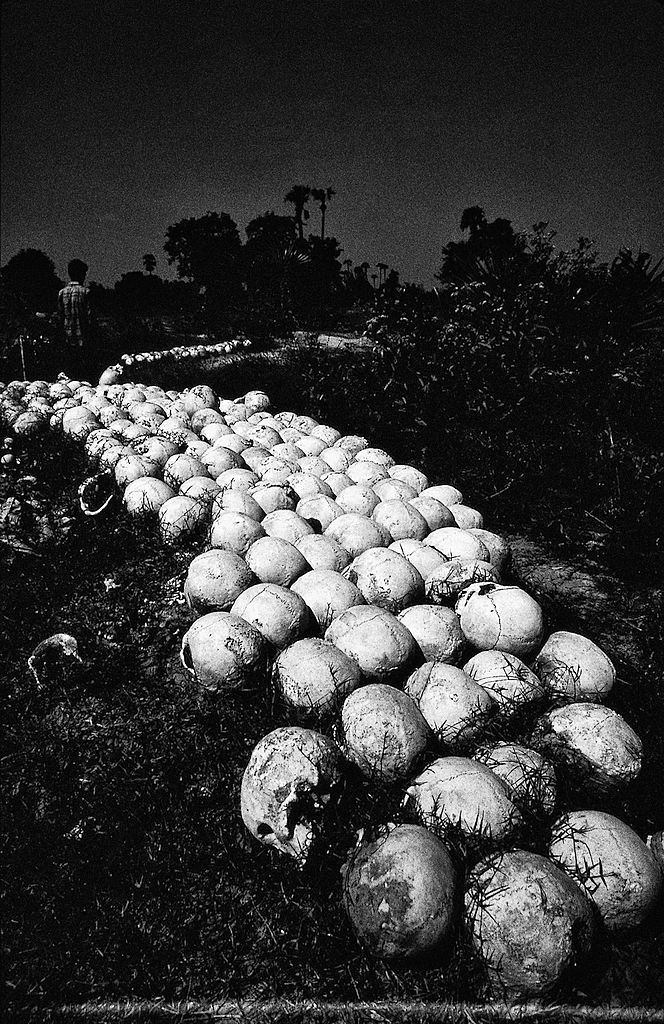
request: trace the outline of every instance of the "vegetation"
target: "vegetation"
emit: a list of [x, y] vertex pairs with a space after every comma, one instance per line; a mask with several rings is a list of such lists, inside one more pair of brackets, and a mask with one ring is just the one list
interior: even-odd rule
[[[390, 268], [381, 263], [372, 288], [368, 275], [370, 264], [365, 261], [353, 269], [352, 261], [339, 262], [343, 250], [337, 239], [326, 234], [326, 215], [335, 190], [295, 184], [283, 199], [294, 207], [292, 216], [268, 211], [253, 218], [246, 227], [246, 242], [242, 242], [237, 224], [227, 212], [208, 211], [201, 216], [187, 217], [167, 227], [164, 248], [168, 264], [175, 268], [178, 281], [165, 280], [156, 273], [157, 259], [153, 252], [141, 256], [142, 271], [132, 269], [123, 273], [112, 289], [91, 281], [90, 287], [99, 322], [96, 340], [100, 369], [122, 352], [186, 343], [188, 338], [205, 333], [225, 341], [240, 330], [265, 346], [272, 338], [289, 336], [295, 327], [333, 327], [348, 310], [360, 306], [360, 319], [365, 321]], [[48, 344], [31, 353], [33, 371], [47, 375], [51, 368], [45, 348], [55, 348], [60, 342], [54, 315], [58, 289], [62, 286], [50, 257], [38, 250], [28, 248], [10, 259], [1, 274], [0, 345], [0, 371], [9, 377], [18, 373], [15, 339], [21, 331], [28, 337], [34, 333], [34, 315], [39, 312], [52, 318], [45, 336]], [[320, 234], [305, 235], [309, 200], [317, 202], [320, 212]], [[144, 344], [146, 332], [153, 334], [152, 347]], [[392, 270], [392, 285], [399, 278]]]
[[[352, 269], [334, 238], [325, 236], [324, 214], [334, 190], [295, 185], [284, 198], [295, 210], [293, 217], [266, 211], [247, 224], [244, 246], [229, 215], [211, 213], [170, 226], [164, 248], [182, 280], [167, 282], [154, 273], [153, 253], [142, 257], [147, 273], [128, 271], [111, 290], [91, 285], [99, 316], [99, 370], [123, 353], [180, 344], [215, 328], [223, 339], [245, 333], [262, 347], [302, 326], [329, 327], [358, 320], [377, 344], [374, 355], [328, 366], [320, 352], [310, 351], [303, 367], [303, 388], [332, 413], [357, 395], [363, 396], [359, 414], [371, 432], [387, 431], [398, 449], [426, 423], [431, 441], [409, 458], [431, 460], [457, 479], [480, 481], [482, 495], [508, 523], [523, 529], [526, 514], [545, 534], [571, 545], [586, 544], [629, 572], [651, 571], [662, 565], [663, 549], [660, 509], [664, 501], [664, 429], [659, 411], [663, 405], [664, 271], [650, 255], [623, 250], [609, 263], [600, 262], [589, 240], [582, 238], [568, 252], [555, 247], [555, 235], [543, 221], [528, 232], [517, 232], [504, 217], [489, 221], [480, 207], [465, 209], [459, 224], [465, 236], [444, 246], [436, 291], [399, 283], [398, 274], [380, 263], [376, 290], [369, 284], [367, 261]], [[20, 374], [18, 335], [44, 339], [30, 350], [34, 375], [53, 376], [55, 328], [34, 316], [35, 305], [59, 286], [51, 260], [33, 249], [12, 258], [3, 270], [4, 376]], [[308, 201], [320, 203], [321, 234], [304, 237]], [[530, 511], [523, 507], [522, 493], [530, 495]]]
[[[395, 969], [372, 959], [358, 947], [339, 904], [339, 871], [358, 829], [376, 820], [399, 819], [399, 792], [368, 787], [357, 777], [348, 787], [320, 854], [305, 873], [250, 841], [238, 815], [239, 781], [252, 746], [271, 728], [288, 720], [271, 694], [214, 701], [194, 687], [178, 663], [179, 640], [192, 619], [181, 598], [182, 581], [196, 545], [178, 552], [159, 546], [153, 526], [141, 531], [117, 506], [106, 518], [86, 519], [75, 512], [75, 490], [84, 470], [77, 450], [51, 436], [25, 445], [20, 472], [39, 475], [29, 497], [49, 515], [52, 537], [35, 553], [10, 550], [0, 608], [8, 655], [3, 678], [3, 896], [9, 984], [14, 1005], [35, 1008], [93, 998], [232, 998], [477, 1000], [485, 993], [484, 980], [461, 940], [447, 965]], [[647, 758], [640, 779], [609, 808], [644, 834], [653, 829], [661, 799], [662, 734], [656, 709], [661, 701], [661, 619], [650, 604], [644, 647], [652, 659], [649, 672], [640, 676], [622, 664], [615, 702], [643, 737]], [[613, 1000], [654, 1005], [664, 996], [657, 956], [658, 924], [634, 935], [602, 940], [592, 970], [576, 982], [572, 999], [592, 1004]], [[334, 372], [353, 387], [346, 360], [312, 352], [312, 365], [298, 372], [303, 360], [266, 372], [259, 359], [224, 370], [223, 391], [237, 394], [241, 381], [268, 387], [279, 406], [306, 409], [321, 417], [328, 408], [313, 374], [323, 371], [326, 388]], [[33, 646], [47, 634], [64, 630], [77, 637], [83, 664], [62, 672], [55, 666], [47, 686], [39, 688], [25, 666]], [[426, 426], [397, 437], [385, 421], [370, 433], [401, 457], [430, 443]], [[347, 392], [328, 420], [358, 428], [371, 426], [375, 408], [361, 414]], [[467, 467], [468, 496], [479, 493]], [[425, 461], [423, 465], [434, 477], [437, 467]]]
[[[157, 546], [154, 532], [137, 530], [118, 509], [101, 522], [76, 516], [75, 492], [83, 470], [77, 456], [40, 441], [24, 450], [22, 473], [39, 466], [40, 500], [51, 512], [52, 537], [40, 555], [18, 551], [7, 558], [0, 619], [8, 653], [2, 684], [4, 707], [3, 843], [5, 943], [11, 952], [8, 978], [15, 1003], [32, 1006], [122, 995], [168, 998], [477, 999], [484, 983], [460, 945], [447, 968], [391, 970], [361, 952], [338, 905], [338, 869], [359, 828], [376, 814], [399, 815], [394, 793], [368, 794], [360, 782], [350, 787], [331, 830], [325, 859], [304, 876], [249, 840], [237, 814], [239, 779], [253, 744], [276, 722], [270, 700], [221, 706], [194, 690], [179, 668], [178, 641], [192, 619], [180, 600], [182, 578], [195, 548], [176, 553]], [[488, 222], [479, 207], [463, 215], [464, 238], [443, 249], [437, 293], [399, 284], [396, 272], [381, 264], [377, 291], [369, 284], [369, 264], [345, 266], [335, 238], [304, 235], [306, 203], [299, 192], [293, 218], [267, 211], [248, 224], [244, 246], [224, 215], [206, 214], [220, 244], [200, 264], [186, 255], [192, 234], [173, 230], [173, 261], [182, 260], [183, 280], [164, 282], [144, 256], [145, 273], [128, 272], [113, 290], [97, 288], [96, 297], [109, 353], [162, 347], [164, 310], [181, 336], [209, 326], [201, 304], [202, 278], [237, 253], [242, 273], [224, 278], [231, 291], [240, 280], [244, 298], [218, 315], [225, 331], [252, 324], [258, 338], [306, 325], [337, 324], [358, 310], [376, 344], [359, 352], [330, 352], [311, 342], [268, 360], [259, 354], [229, 360], [206, 380], [224, 396], [263, 387], [278, 407], [307, 412], [346, 431], [365, 433], [401, 461], [421, 466], [432, 479], [456, 483], [487, 516], [490, 528], [537, 537], [563, 558], [580, 556], [611, 577], [624, 606], [643, 610], [642, 669], [636, 672], [615, 652], [619, 670], [616, 704], [642, 736], [648, 757], [641, 777], [615, 812], [644, 834], [655, 829], [662, 800], [662, 599], [664, 478], [662, 269], [649, 255], [625, 252], [603, 265], [586, 239], [560, 252], [545, 224], [519, 235], [506, 220]], [[594, 968], [572, 991], [578, 1001], [661, 1002], [664, 971], [656, 961], [658, 931], [605, 941]], [[25, 663], [38, 640], [61, 629], [77, 636], [84, 662], [79, 671], [47, 690], [37, 690]], [[35, 296], [13, 289], [3, 267], [5, 338], [40, 310]], [[200, 371], [169, 369], [159, 383], [166, 387], [200, 383]], [[573, 609], [558, 625], [574, 629]], [[5, 477], [2, 498], [14, 484]], [[217, 310], [227, 301], [222, 285]]]
[[58, 292], [65, 283], [58, 278], [53, 261], [44, 253], [34, 248], [26, 248], [13, 256], [1, 270], [2, 289], [10, 296], [15, 307], [22, 307], [27, 311], [49, 311], [55, 309]]
[[467, 244], [455, 242], [445, 248], [437, 310], [426, 304], [421, 294], [404, 289], [394, 301], [387, 302], [368, 327], [379, 344], [379, 370], [347, 369], [359, 379], [341, 382], [337, 370], [327, 378], [315, 371], [332, 409], [339, 402], [334, 390], [344, 387], [364, 395], [364, 416], [376, 401], [376, 420], [389, 422], [394, 439], [417, 428], [406, 421], [415, 403], [435, 442], [421, 457], [435, 459], [452, 479], [484, 481], [485, 497], [506, 525], [522, 523], [524, 494], [528, 495], [540, 529], [572, 545], [589, 544], [606, 552], [613, 565], [649, 575], [661, 568], [664, 547], [659, 510], [664, 499], [664, 427], [658, 411], [664, 403], [662, 340], [664, 336], [664, 273], [651, 257], [623, 250], [610, 264], [601, 264], [585, 238], [571, 251], [557, 251], [544, 223], [508, 245], [505, 221], [500, 229], [501, 247], [491, 241], [480, 256], [472, 234]]

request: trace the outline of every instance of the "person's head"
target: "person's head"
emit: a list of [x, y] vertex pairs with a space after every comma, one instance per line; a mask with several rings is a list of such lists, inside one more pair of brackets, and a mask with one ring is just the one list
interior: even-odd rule
[[72, 259], [68, 265], [68, 273], [71, 280], [77, 283], [82, 284], [85, 280], [86, 275], [89, 267], [80, 259]]

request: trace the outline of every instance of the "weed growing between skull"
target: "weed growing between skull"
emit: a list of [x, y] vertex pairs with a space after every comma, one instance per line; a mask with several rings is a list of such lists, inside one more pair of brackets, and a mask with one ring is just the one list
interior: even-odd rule
[[[259, 992], [340, 997], [478, 995], [482, 988], [464, 964], [462, 977], [456, 958], [445, 972], [394, 972], [369, 960], [358, 950], [337, 905], [340, 864], [357, 828], [378, 820], [400, 820], [400, 791], [376, 792], [352, 777], [316, 858], [303, 876], [247, 839], [237, 816], [238, 773], [255, 741], [287, 718], [273, 717], [272, 706], [214, 701], [194, 692], [177, 665], [177, 641], [192, 620], [179, 599], [184, 571], [196, 547], [166, 552], [118, 510], [102, 525], [75, 523], [49, 550], [49, 564], [15, 561], [14, 569], [31, 568], [4, 599], [3, 622], [16, 618], [16, 598], [22, 613], [12, 639], [15, 658], [8, 677], [9, 747], [21, 781], [8, 800], [15, 822], [9, 841], [11, 919], [20, 921], [33, 942], [33, 953], [25, 948], [16, 959], [20, 985], [56, 999], [111, 993], [154, 994], [168, 977], [168, 995], [186, 994], [188, 978], [196, 978], [194, 994], [245, 993], [250, 980]], [[65, 629], [78, 637], [85, 664], [74, 689], [44, 697], [26, 690], [25, 661], [36, 641], [48, 632]], [[641, 815], [642, 830], [654, 805], [652, 777], [636, 783], [643, 802], [634, 809], [629, 793], [615, 796], [618, 816]], [[50, 495], [55, 503], [63, 497], [62, 463], [56, 458]], [[633, 719], [630, 694], [622, 691], [627, 714]]]

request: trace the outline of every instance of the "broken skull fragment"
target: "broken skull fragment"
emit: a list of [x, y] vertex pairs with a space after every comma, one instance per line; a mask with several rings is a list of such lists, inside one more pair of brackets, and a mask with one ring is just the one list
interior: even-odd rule
[[87, 516], [97, 516], [106, 511], [115, 496], [114, 479], [112, 475], [107, 473], [103, 473], [88, 478], [81, 484], [78, 490], [79, 501], [82, 512]]
[[82, 664], [82, 660], [79, 655], [77, 641], [73, 636], [63, 633], [57, 633], [43, 640], [35, 647], [27, 662], [29, 668], [39, 688], [51, 684], [65, 682], [70, 675], [73, 664]]

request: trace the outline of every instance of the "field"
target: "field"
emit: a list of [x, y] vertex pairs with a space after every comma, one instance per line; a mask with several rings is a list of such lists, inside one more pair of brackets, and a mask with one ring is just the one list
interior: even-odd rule
[[[139, 530], [116, 501], [106, 517], [84, 518], [78, 509], [76, 490], [86, 471], [78, 446], [49, 437], [26, 444], [21, 472], [37, 477], [31, 497], [46, 517], [50, 533], [4, 547], [5, 581], [0, 594], [0, 627], [7, 643], [3, 672], [4, 936], [7, 990], [14, 1009], [39, 1019], [47, 1008], [96, 1000], [243, 1001], [249, 1008], [267, 1000], [376, 1003], [375, 1020], [409, 1019], [403, 1003], [477, 1003], [487, 995], [484, 977], [461, 938], [447, 963], [418, 968], [389, 967], [363, 953], [339, 905], [340, 868], [359, 828], [398, 818], [401, 793], [352, 779], [331, 821], [320, 855], [303, 873], [251, 840], [238, 814], [239, 781], [254, 743], [286, 717], [272, 696], [215, 700], [194, 687], [179, 664], [180, 637], [194, 618], [182, 599], [182, 580], [201, 543], [164, 549], [151, 523]], [[662, 827], [664, 755], [661, 549], [655, 539], [656, 489], [638, 488], [626, 479], [614, 442], [600, 437], [591, 453], [583, 409], [571, 404], [563, 382], [550, 383], [544, 408], [541, 392], [529, 395], [512, 416], [479, 415], [469, 402], [427, 377], [405, 390], [402, 381], [417, 380], [418, 366], [403, 369], [400, 351], [326, 352], [307, 345], [266, 356], [232, 357], [158, 379], [163, 388], [207, 382], [224, 398], [264, 387], [276, 409], [295, 409], [349, 432], [364, 434], [399, 460], [422, 467], [432, 481], [454, 482], [485, 515], [487, 526], [515, 538], [516, 574], [538, 588], [552, 627], [578, 629], [599, 640], [618, 665], [618, 681], [611, 704], [629, 720], [644, 741], [644, 770], [631, 789], [604, 805], [645, 836]], [[664, 930], [654, 922], [631, 934], [601, 941], [590, 971], [575, 979], [564, 999], [587, 1008], [664, 1006]], [[41, 690], [27, 669], [27, 659], [38, 641], [58, 631], [77, 638], [82, 662]], [[648, 409], [628, 398], [624, 417], [647, 424]], [[17, 474], [6, 474], [0, 485], [2, 501], [17, 490]], [[563, 581], [575, 573], [582, 582], [571, 605]], [[640, 554], [635, 522], [645, 538]]]

